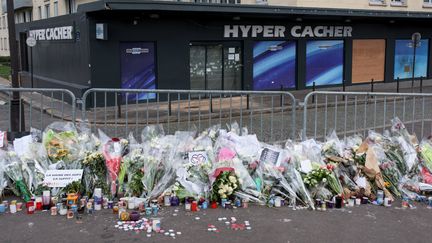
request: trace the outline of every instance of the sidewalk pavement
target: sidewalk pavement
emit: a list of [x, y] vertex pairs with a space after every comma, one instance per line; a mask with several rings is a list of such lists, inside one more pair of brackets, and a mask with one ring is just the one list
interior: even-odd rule
[[[247, 108], [246, 101], [246, 97], [219, 98], [217, 95], [212, 102], [214, 113], [209, 113], [210, 105], [209, 99], [203, 98], [200, 100], [183, 101], [177, 102], [177, 100], [171, 102], [171, 113], [173, 117], [180, 113], [183, 117], [188, 114], [188, 119], [205, 119], [210, 117], [214, 119], [220, 116], [227, 117], [228, 115], [235, 116]], [[71, 120], [72, 108], [70, 104], [44, 96], [50, 101], [42, 104], [39, 100], [34, 98], [34, 94], [24, 93], [22, 95], [23, 101], [30, 105], [35, 109], [40, 111], [40, 108], [43, 104], [42, 111], [49, 115], [67, 120]], [[168, 102], [159, 102], [159, 104], [151, 103], [129, 104], [127, 107], [129, 117], [133, 119], [135, 114], [144, 113], [148, 114], [149, 121], [154, 122], [159, 119], [159, 115], [163, 113], [165, 118], [169, 109]], [[86, 114], [89, 119], [96, 117], [97, 122], [115, 123], [125, 123], [125, 115], [126, 105], [122, 105], [120, 109], [123, 115], [121, 119], [116, 115], [117, 111], [117, 107], [101, 107], [94, 109], [89, 109]], [[281, 107], [280, 100], [267, 97], [264, 102], [259, 98], [250, 99], [250, 107], [264, 113], [276, 112], [281, 111]], [[397, 82], [388, 83], [378, 82], [373, 85], [373, 92], [385, 92], [396, 93], [397, 86]], [[420, 80], [414, 81], [414, 88], [411, 87], [411, 81], [401, 81], [399, 88], [400, 93], [420, 92]], [[344, 91], [351, 92], [370, 92], [372, 88], [370, 83], [348, 86]], [[294, 90], [289, 92], [293, 94], [298, 104], [302, 105], [305, 96], [313, 90], [307, 89], [305, 90]], [[432, 93], [432, 80], [424, 80], [422, 89], [424, 93]], [[317, 88], [317, 91], [342, 91], [342, 87]], [[0, 88], [5, 87], [10, 87], [10, 81], [0, 77]], [[286, 96], [285, 101], [284, 110], [291, 110], [291, 103]], [[81, 112], [77, 106], [76, 114], [77, 120], [81, 120]], [[174, 119], [170, 118], [170, 122], [176, 122], [176, 116]], [[272, 105], [277, 108], [272, 109]]]

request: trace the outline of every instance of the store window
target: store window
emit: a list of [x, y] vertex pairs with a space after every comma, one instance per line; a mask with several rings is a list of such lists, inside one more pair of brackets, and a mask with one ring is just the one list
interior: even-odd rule
[[316, 86], [323, 85], [334, 85], [343, 83], [344, 43], [342, 40], [324, 40], [322, 41], [307, 41], [306, 52], [306, 86], [308, 87], [312, 86], [314, 82]]
[[196, 90], [237, 90], [242, 89], [242, 61], [241, 44], [236, 42], [231, 42], [203, 43], [195, 42], [190, 44], [190, 88]]
[[[395, 46], [394, 69], [394, 79], [400, 78], [401, 79], [412, 78], [413, 68], [414, 52], [413, 45], [411, 40], [396, 40]], [[415, 72], [414, 70], [415, 77], [426, 77], [427, 75], [428, 58], [429, 46], [429, 41], [426, 39], [422, 39], [416, 49], [415, 64]]]
[[254, 43], [253, 56], [253, 90], [277, 90], [283, 88], [295, 88], [296, 72], [296, 41], [259, 41]]
[[391, 0], [390, 3], [391, 6], [407, 6], [407, 1], [409, 0]]
[[373, 79], [376, 81], [384, 81], [385, 59], [385, 50], [386, 44], [384, 39], [364, 39], [362, 40], [353, 40], [352, 68], [352, 83], [356, 83], [369, 82]]

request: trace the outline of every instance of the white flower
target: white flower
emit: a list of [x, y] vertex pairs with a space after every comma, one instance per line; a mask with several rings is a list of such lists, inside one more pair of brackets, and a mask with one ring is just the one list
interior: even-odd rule
[[228, 187], [227, 194], [231, 194], [233, 192], [233, 188], [232, 187]]
[[225, 192], [225, 190], [221, 189], [218, 191], [219, 195], [223, 195]]
[[229, 181], [232, 183], [236, 183], [237, 181], [237, 179], [233, 176], [229, 176]]
[[221, 194], [223, 195], [220, 195], [222, 199], [228, 198], [227, 197], [227, 195], [225, 194]]
[[324, 177], [322, 181], [325, 183], [327, 182], [327, 179], [325, 178]]

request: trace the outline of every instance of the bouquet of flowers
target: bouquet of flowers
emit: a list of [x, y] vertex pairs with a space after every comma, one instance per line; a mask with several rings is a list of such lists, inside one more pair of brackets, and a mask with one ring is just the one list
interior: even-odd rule
[[74, 169], [79, 168], [80, 163], [79, 160], [79, 155], [78, 134], [76, 129], [72, 122], [54, 122], [47, 127], [44, 131], [43, 136], [43, 143], [46, 149], [49, 159], [54, 163], [62, 161], [65, 163], [66, 168], [70, 169]]
[[8, 152], [7, 164], [6, 165], [4, 169], [7, 176], [14, 182], [16, 187], [18, 190], [18, 192], [26, 202], [30, 200], [30, 193], [26, 185], [23, 180], [23, 177], [21, 169], [21, 162], [15, 152]]
[[117, 181], [120, 169], [123, 154], [126, 150], [129, 142], [125, 139], [113, 138], [105, 142], [103, 142], [102, 153], [105, 159], [105, 163], [108, 173], [110, 181], [110, 187], [111, 197], [115, 197], [117, 190]]
[[92, 152], [88, 151], [82, 161], [82, 166], [84, 170], [83, 180], [85, 187], [85, 191], [88, 196], [91, 196], [95, 188], [101, 188], [104, 194], [108, 194], [110, 192], [108, 188], [107, 181], [107, 169], [105, 165], [105, 159], [102, 153], [97, 151]]
[[239, 190], [240, 186], [239, 180], [233, 170], [227, 170], [223, 171], [219, 171], [221, 172], [217, 175], [215, 180], [212, 186], [211, 193], [211, 200], [214, 201], [219, 201], [222, 199], [232, 199], [233, 196], [235, 192]]

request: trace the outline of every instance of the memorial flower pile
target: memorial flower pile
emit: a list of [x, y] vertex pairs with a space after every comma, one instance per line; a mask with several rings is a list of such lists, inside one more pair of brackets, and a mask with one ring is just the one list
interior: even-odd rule
[[[175, 196], [176, 200], [186, 201], [192, 198], [200, 202], [243, 201], [275, 206], [276, 201], [283, 200], [293, 207], [302, 206], [316, 209], [315, 200], [334, 201], [336, 197], [346, 200], [353, 197], [363, 199], [382, 204], [382, 196], [390, 200], [397, 198], [417, 198], [423, 192], [432, 190], [432, 141], [424, 138], [420, 143], [415, 136], [409, 133], [401, 121], [395, 117], [391, 130], [381, 134], [371, 130], [365, 138], [356, 134], [341, 141], [333, 131], [323, 142], [311, 139], [300, 142], [288, 141], [284, 144], [267, 144], [259, 142], [256, 136], [245, 129], [240, 133], [239, 125], [233, 124], [226, 129], [212, 127], [198, 135], [195, 131], [177, 132], [172, 135], [166, 135], [162, 126], [147, 126], [141, 134], [141, 141], [137, 141], [131, 134], [128, 138], [111, 138], [100, 131], [97, 136], [83, 127], [77, 128], [71, 123], [54, 123], [47, 127], [39, 139], [33, 134], [0, 149], [0, 193], [4, 188], [10, 189], [25, 200], [49, 190], [52, 195], [61, 196], [73, 189], [78, 190], [81, 196], [94, 197], [95, 191], [99, 191], [110, 200], [126, 197], [148, 202]], [[49, 188], [45, 182], [47, 171], [70, 170], [76, 173], [82, 172], [82, 176], [65, 188]]]

